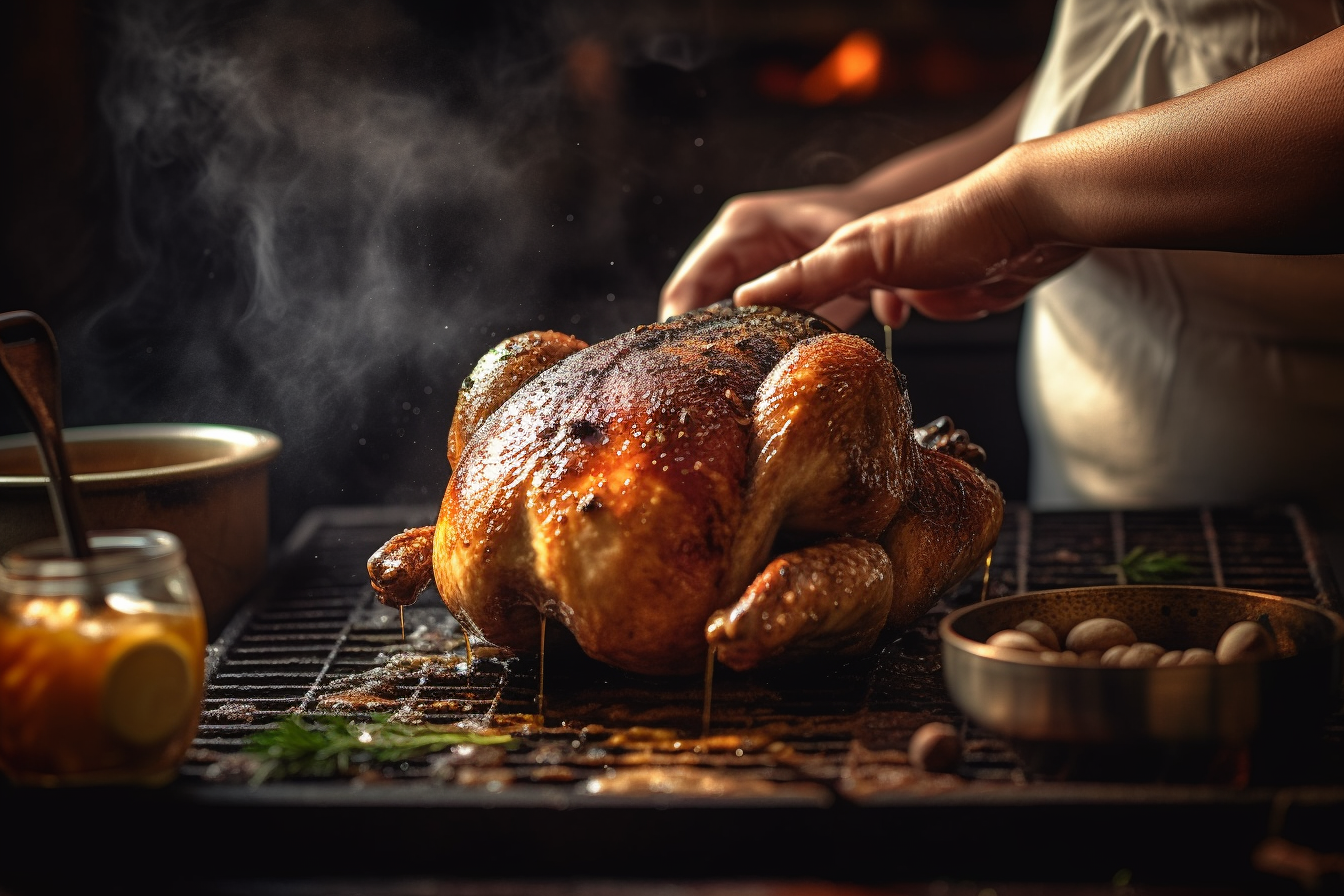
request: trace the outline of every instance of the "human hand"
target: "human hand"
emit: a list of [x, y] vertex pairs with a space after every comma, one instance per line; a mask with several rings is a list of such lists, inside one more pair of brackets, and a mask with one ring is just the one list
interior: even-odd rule
[[1023, 190], [1016, 175], [1014, 154], [1009, 152], [968, 176], [911, 201], [880, 210], [839, 227], [822, 245], [736, 289], [735, 304], [775, 304], [811, 310], [840, 295], [871, 294], [875, 316], [888, 325], [901, 326], [912, 307], [929, 317], [941, 320], [971, 320], [1016, 306], [1036, 284], [1074, 262], [1086, 249], [1039, 237], [1028, 190]]
[[[845, 187], [817, 187], [750, 194], [737, 197], [727, 202], [678, 265], [662, 290], [658, 319], [664, 319], [729, 296], [738, 285], [821, 245], [840, 226], [858, 217], [857, 199]], [[866, 302], [854, 313], [852, 301], [849, 308], [835, 304], [823, 310], [840, 326], [849, 325], [866, 310]]]

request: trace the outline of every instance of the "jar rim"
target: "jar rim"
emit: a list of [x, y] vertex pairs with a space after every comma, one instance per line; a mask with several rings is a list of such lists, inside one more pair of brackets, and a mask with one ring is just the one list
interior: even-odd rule
[[0, 557], [0, 579], [18, 580], [103, 578], [115, 574], [168, 562], [181, 562], [184, 554], [180, 540], [172, 533], [148, 529], [101, 530], [88, 533], [89, 543], [94, 555], [89, 558], [73, 558], [65, 555], [63, 543], [57, 538], [41, 539], [19, 545]]

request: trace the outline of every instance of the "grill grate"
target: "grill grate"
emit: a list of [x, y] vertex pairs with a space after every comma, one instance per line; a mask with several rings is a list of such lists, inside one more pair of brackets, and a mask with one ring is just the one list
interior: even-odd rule
[[[740, 676], [720, 667], [715, 674], [711, 741], [697, 742], [703, 693], [700, 681], [635, 677], [587, 660], [553, 634], [548, 648], [546, 724], [514, 721], [521, 749], [466, 748], [374, 772], [381, 779], [434, 779], [494, 791], [518, 785], [600, 792], [692, 791], [701, 795], [770, 794], [813, 800], [994, 786], [1026, 780], [1010, 745], [962, 720], [942, 686], [936, 624], [948, 609], [981, 598], [1034, 590], [1115, 583], [1116, 574], [1103, 571], [1135, 546], [1187, 555], [1191, 571], [1172, 583], [1241, 587], [1339, 606], [1332, 579], [1321, 566], [1312, 534], [1296, 508], [1044, 513], [1010, 507], [987, 577], [967, 580], [916, 626], [883, 642], [871, 656], [844, 665]], [[391, 712], [395, 718], [485, 726], [490, 719], [534, 713], [539, 670], [535, 658], [481, 658], [468, 676], [458, 629], [431, 589], [406, 613], [407, 639], [402, 639], [396, 613], [376, 604], [364, 573], [364, 559], [399, 527], [428, 523], [432, 510], [339, 509], [312, 515], [290, 541], [288, 558], [268, 587], [211, 648], [202, 725], [183, 775], [200, 780], [230, 779], [230, 763], [249, 735], [293, 711], [365, 716], [371, 711]], [[933, 719], [961, 725], [967, 752], [958, 777], [916, 774], [901, 753], [914, 729]], [[352, 683], [391, 664], [393, 672], [351, 698]], [[1344, 729], [1338, 717], [1325, 729], [1332, 748], [1344, 742]], [[636, 729], [678, 730], [685, 741]]]

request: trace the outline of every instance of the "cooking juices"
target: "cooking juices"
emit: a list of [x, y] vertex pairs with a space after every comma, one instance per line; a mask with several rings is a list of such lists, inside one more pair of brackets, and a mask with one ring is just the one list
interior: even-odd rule
[[89, 540], [95, 556], [85, 561], [63, 557], [55, 539], [27, 544], [0, 557], [0, 769], [15, 782], [30, 784], [161, 784], [171, 780], [197, 729], [202, 691], [205, 632], [200, 602], [179, 541], [171, 534], [143, 529], [94, 533]]

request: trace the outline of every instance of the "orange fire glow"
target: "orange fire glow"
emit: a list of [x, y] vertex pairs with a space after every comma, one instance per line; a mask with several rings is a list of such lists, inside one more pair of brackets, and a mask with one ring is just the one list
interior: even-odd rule
[[835, 49], [802, 79], [797, 97], [806, 105], [824, 105], [840, 99], [859, 100], [868, 97], [877, 89], [882, 68], [883, 52], [881, 42], [874, 33], [860, 29], [847, 35]]

